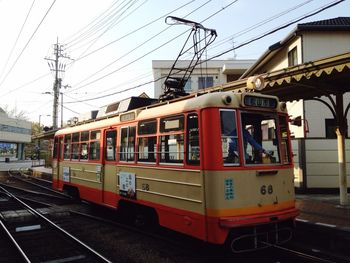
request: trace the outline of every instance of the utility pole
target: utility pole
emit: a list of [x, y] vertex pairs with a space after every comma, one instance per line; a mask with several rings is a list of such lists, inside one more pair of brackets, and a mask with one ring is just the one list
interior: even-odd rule
[[[54, 45], [54, 49], [53, 56], [52, 58], [45, 58], [48, 62], [49, 67], [51, 72], [55, 73], [54, 74], [53, 95], [54, 95], [53, 106], [53, 115], [52, 113], [53, 121], [53, 129], [57, 129], [58, 127], [58, 111], [59, 97], [62, 81], [62, 80], [65, 70], [66, 65], [65, 62], [61, 62], [61, 58], [70, 59], [70, 57], [63, 53], [63, 45], [59, 44], [57, 36], [57, 41]], [[62, 124], [62, 119], [61, 121], [61, 126]], [[62, 112], [61, 115], [62, 117]]]

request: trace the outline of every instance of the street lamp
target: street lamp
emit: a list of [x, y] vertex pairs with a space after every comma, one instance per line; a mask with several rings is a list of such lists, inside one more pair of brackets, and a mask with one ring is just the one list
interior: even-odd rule
[[39, 117], [39, 128], [40, 130], [39, 131], [41, 132], [41, 116], [52, 116], [50, 115], [44, 115], [40, 114]]

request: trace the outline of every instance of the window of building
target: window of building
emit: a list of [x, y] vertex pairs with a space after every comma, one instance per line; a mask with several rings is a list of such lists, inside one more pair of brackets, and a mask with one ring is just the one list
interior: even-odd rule
[[17, 143], [1, 142], [0, 143], [0, 157], [18, 157], [17, 154]]
[[135, 140], [136, 130], [136, 126], [128, 126], [130, 127], [125, 127], [121, 128], [121, 132], [120, 139], [121, 137], [120, 149], [120, 153], [119, 151], [120, 157], [120, 161], [134, 161], [135, 159]]
[[89, 160], [99, 160], [100, 158], [100, 136], [101, 132], [99, 131], [91, 131], [90, 136], [89, 154]]
[[212, 77], [199, 77], [198, 80], [198, 89], [204, 89], [210, 87], [212, 87], [214, 84], [214, 78]]
[[150, 120], [139, 122], [138, 129], [138, 161], [143, 162], [155, 162], [156, 160], [157, 138], [155, 134], [156, 134], [157, 128], [157, 119], [152, 119], [154, 120]]
[[184, 90], [186, 92], [191, 92], [192, 90], [192, 86], [191, 88], [192, 84], [191, 78], [188, 78], [188, 79], [185, 85]]
[[200, 154], [199, 135], [198, 116], [196, 113], [192, 113], [187, 116], [187, 163], [190, 164], [195, 165], [199, 165], [200, 161]]
[[298, 60], [297, 47], [294, 47], [293, 49], [288, 52], [288, 64], [289, 68], [290, 66], [294, 66], [298, 64]]

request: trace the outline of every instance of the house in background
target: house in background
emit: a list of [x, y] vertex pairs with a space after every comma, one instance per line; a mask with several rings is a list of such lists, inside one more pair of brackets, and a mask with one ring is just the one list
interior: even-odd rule
[[[185, 86], [185, 92], [189, 93], [214, 86], [237, 80], [246, 70], [254, 64], [255, 60], [235, 60], [211, 60], [201, 64], [195, 68]], [[152, 60], [152, 67], [155, 82], [154, 93], [155, 98], [158, 98], [164, 91], [164, 81], [173, 65], [174, 60]], [[177, 67], [186, 68], [190, 61], [186, 60], [178, 61]]]
[[27, 168], [31, 166], [31, 162], [26, 162], [24, 155], [24, 148], [25, 144], [31, 142], [31, 122], [26, 121], [18, 119], [10, 118], [3, 109], [0, 108], [0, 171], [7, 171], [10, 169], [17, 169], [23, 167], [27, 167]]
[[[330, 188], [334, 189], [338, 187], [337, 145], [335, 130], [335, 120], [329, 108], [325, 104], [332, 105], [332, 103], [325, 95], [315, 100], [301, 100], [290, 102], [286, 105], [292, 118], [300, 116], [302, 125], [301, 127], [290, 126], [292, 135], [295, 139], [293, 145], [293, 150], [296, 155], [295, 162], [295, 180], [296, 186], [306, 189]], [[267, 51], [243, 74], [241, 78], [257, 75], [303, 64], [312, 64], [314, 61], [333, 56], [350, 51], [350, 17], [340, 17], [336, 18], [300, 24], [283, 40], [269, 47]], [[344, 94], [344, 101], [345, 109], [349, 104], [350, 98], [350, 94]], [[349, 169], [350, 151], [346, 146], [347, 166]], [[346, 137], [348, 138], [349, 130], [349, 118], [347, 118], [347, 131]], [[326, 84], [319, 81], [313, 86], [320, 86]], [[346, 145], [349, 146], [350, 142], [347, 139]], [[348, 175], [348, 182], [350, 178]]]

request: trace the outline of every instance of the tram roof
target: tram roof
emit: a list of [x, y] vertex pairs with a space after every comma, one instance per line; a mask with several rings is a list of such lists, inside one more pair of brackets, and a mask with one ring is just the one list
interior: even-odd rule
[[[141, 120], [155, 118], [163, 116], [167, 116], [190, 111], [211, 107], [232, 108], [236, 108], [241, 106], [241, 97], [244, 92], [230, 91], [215, 91], [217, 92], [200, 93], [194, 94], [184, 98], [181, 98], [166, 102], [161, 103], [130, 111], [116, 115], [99, 119], [86, 123], [79, 123], [74, 126], [65, 128], [57, 131], [56, 135], [78, 132], [79, 131], [90, 130], [108, 127], [113, 127], [121, 122], [120, 117], [132, 113], [136, 114], [134, 120]], [[223, 101], [227, 96], [231, 97], [231, 102], [228, 104]], [[254, 94], [256, 93], [249, 92], [249, 94]]]

